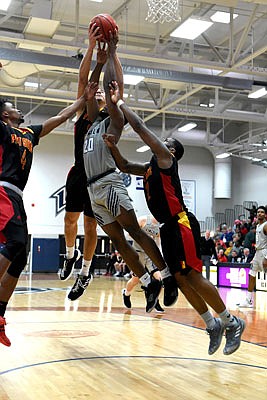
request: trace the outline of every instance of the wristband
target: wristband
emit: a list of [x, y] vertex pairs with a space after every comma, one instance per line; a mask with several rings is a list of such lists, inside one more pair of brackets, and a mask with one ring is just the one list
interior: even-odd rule
[[119, 99], [117, 103], [116, 103], [118, 108], [120, 108], [121, 105], [125, 103], [124, 102], [122, 99]]

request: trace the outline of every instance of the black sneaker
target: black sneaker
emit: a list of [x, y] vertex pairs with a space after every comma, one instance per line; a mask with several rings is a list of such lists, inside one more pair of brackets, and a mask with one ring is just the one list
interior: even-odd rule
[[163, 302], [166, 307], [171, 306], [177, 301], [178, 295], [178, 290], [177, 283], [174, 277], [172, 276], [168, 276], [167, 278], [163, 279], [164, 295], [164, 300]]
[[122, 291], [123, 298], [123, 302], [126, 308], [130, 309], [131, 308], [131, 304], [130, 295], [126, 295], [125, 293], [126, 289], [124, 288]]
[[215, 324], [214, 328], [210, 329], [207, 328], [206, 330], [210, 337], [210, 342], [208, 352], [209, 356], [210, 355], [214, 354], [218, 349], [220, 346], [222, 339], [224, 331], [224, 326], [220, 318], [215, 318]]
[[235, 317], [234, 317], [236, 321], [236, 325], [232, 326], [226, 326], [225, 330], [226, 342], [223, 352], [225, 355], [229, 355], [236, 351], [239, 347], [241, 343], [241, 337], [243, 332], [245, 328], [245, 321], [239, 318]]
[[153, 279], [150, 282], [147, 287], [141, 286], [144, 291], [145, 291], [145, 295], [147, 302], [146, 308], [146, 312], [149, 313], [152, 311], [156, 304], [158, 300], [158, 296], [159, 296], [162, 285], [161, 281]]
[[68, 299], [72, 300], [73, 301], [78, 299], [83, 294], [85, 290], [93, 280], [93, 275], [91, 274], [88, 275], [90, 276], [82, 276], [78, 275], [76, 280], [68, 295]]
[[62, 270], [61, 269], [60, 276], [59, 274], [61, 280], [64, 281], [68, 280], [71, 276], [73, 272], [75, 265], [75, 264], [79, 259], [81, 255], [81, 253], [79, 249], [75, 249], [73, 258], [69, 259], [65, 258]]
[[155, 311], [158, 313], [164, 313], [165, 311], [161, 306], [158, 300], [155, 306]]

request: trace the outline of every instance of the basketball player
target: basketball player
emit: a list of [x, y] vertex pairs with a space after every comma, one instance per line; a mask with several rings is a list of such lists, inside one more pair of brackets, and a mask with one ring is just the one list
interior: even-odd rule
[[[209, 354], [213, 354], [220, 346], [224, 330], [226, 334], [226, 343], [223, 354], [228, 355], [237, 350], [240, 345], [242, 332], [245, 328], [245, 322], [241, 319], [231, 315], [227, 310], [216, 288], [206, 279], [202, 275], [202, 263], [200, 255], [200, 229], [198, 221], [192, 213], [188, 212], [183, 199], [180, 180], [178, 173], [178, 161], [183, 157], [184, 149], [180, 142], [172, 138], [168, 138], [164, 143], [152, 132], [146, 126], [143, 122], [121, 99], [117, 83], [113, 82], [110, 86], [111, 99], [124, 114], [129, 123], [141, 138], [151, 149], [153, 155], [149, 163], [139, 164], [127, 161], [120, 153], [113, 135], [104, 134], [104, 140], [109, 147], [119, 169], [124, 172], [130, 173], [144, 177], [144, 189], [148, 207], [153, 216], [162, 224], [160, 230], [161, 244], [164, 257], [181, 290], [192, 305], [199, 313], [206, 324], [208, 334], [210, 335]], [[208, 309], [207, 304], [213, 308], [220, 318], [214, 318]]]
[[[84, 137], [90, 126], [98, 114], [103, 119], [107, 116], [104, 92], [99, 89], [96, 94], [97, 103], [95, 107], [90, 108], [90, 114], [86, 112], [86, 106], [76, 112], [76, 120], [74, 127], [74, 150], [75, 162], [68, 174], [66, 184], [66, 210], [64, 222], [64, 228], [66, 248], [66, 253], [63, 267], [59, 275], [60, 279], [64, 281], [68, 280], [71, 276], [75, 267], [75, 263], [79, 260], [81, 254], [79, 249], [75, 249], [75, 245], [78, 228], [78, 220], [82, 211], [84, 214], [84, 241], [82, 267], [74, 284], [68, 295], [69, 300], [75, 300], [80, 297], [91, 282], [93, 278], [92, 270], [90, 269], [97, 242], [97, 224], [94, 217], [89, 196], [87, 189], [87, 180], [84, 168], [83, 155], [83, 149]], [[87, 84], [94, 49], [98, 40], [103, 36], [98, 33], [99, 29], [94, 23], [89, 30], [89, 46], [80, 65], [78, 85], [77, 98], [82, 94]], [[97, 66], [92, 76], [96, 82], [100, 76], [95, 76], [96, 72], [100, 75], [102, 68], [106, 61], [106, 56], [105, 46], [101, 47], [98, 41], [97, 60]]]
[[147, 302], [146, 311], [151, 312], [157, 301], [161, 288], [161, 282], [157, 280], [151, 280], [150, 276], [145, 270], [139, 259], [138, 254], [127, 241], [124, 234], [123, 229], [125, 229], [130, 235], [144, 250], [155, 264], [162, 272], [163, 281], [165, 286], [165, 302], [169, 305], [173, 304], [176, 300], [178, 295], [177, 287], [164, 261], [158, 248], [155, 243], [139, 226], [127, 191], [119, 174], [115, 171], [116, 167], [115, 163], [109, 150], [102, 139], [103, 132], [113, 132], [118, 142], [124, 125], [124, 118], [122, 112], [112, 103], [109, 92], [109, 82], [115, 78], [113, 77], [118, 75], [120, 91], [123, 92], [123, 80], [122, 69], [116, 68], [116, 60], [118, 60], [116, 50], [118, 39], [117, 30], [113, 35], [111, 34], [108, 46], [108, 57], [104, 79], [104, 85], [109, 117], [103, 121], [96, 120], [86, 135], [84, 145], [84, 161], [85, 169], [88, 180], [88, 188], [93, 211], [97, 222], [113, 242], [113, 246], [118, 250], [128, 267], [139, 277], [144, 288]]
[[6, 346], [10, 346], [11, 342], [5, 334], [5, 320], [4, 316], [8, 302], [16, 286], [20, 275], [26, 264], [27, 258], [26, 246], [28, 237], [26, 216], [23, 203], [22, 196], [24, 188], [27, 182], [32, 163], [33, 149], [38, 143], [40, 138], [46, 135], [65, 121], [75, 113], [79, 108], [83, 107], [88, 98], [89, 93], [87, 87], [85, 92], [76, 102], [64, 109], [57, 115], [47, 120], [41, 125], [34, 125], [24, 128], [19, 128], [20, 124], [24, 122], [22, 113], [18, 110], [10, 103], [4, 100], [0, 100], [0, 214], [0, 242], [5, 244], [0, 250], [0, 342]]
[[[160, 246], [159, 229], [159, 224], [154, 217], [150, 214], [146, 215], [138, 218], [138, 222], [140, 227], [154, 240], [158, 247]], [[144, 266], [147, 272], [156, 279], [161, 280], [161, 275], [159, 270], [155, 266], [150, 259], [139, 245], [134, 241], [133, 245], [135, 249], [138, 253], [140, 261]], [[134, 289], [139, 282], [139, 279], [133, 272], [131, 278], [127, 282], [126, 287], [122, 290], [123, 300], [125, 307], [131, 309], [131, 295]], [[164, 311], [160, 304], [158, 299], [154, 309], [158, 312], [163, 313]]]
[[256, 276], [258, 272], [267, 272], [267, 223], [266, 218], [267, 214], [267, 210], [265, 206], [259, 206], [256, 211], [257, 222], [256, 233], [256, 252], [251, 262], [251, 267], [249, 273], [249, 280], [248, 289], [245, 302], [236, 304], [240, 307], [244, 307], [253, 308], [253, 293], [255, 288], [256, 280]]

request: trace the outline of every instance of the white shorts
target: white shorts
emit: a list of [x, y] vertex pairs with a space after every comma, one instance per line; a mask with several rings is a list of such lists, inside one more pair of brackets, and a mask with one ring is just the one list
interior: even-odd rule
[[88, 186], [89, 195], [91, 200], [92, 209], [97, 222], [100, 226], [104, 226], [113, 222], [117, 220], [116, 219], [121, 213], [121, 207], [128, 211], [134, 209], [132, 204], [126, 188], [120, 176], [116, 171], [100, 179]]
[[252, 261], [252, 265], [250, 270], [249, 273], [251, 276], [256, 277], [258, 271], [259, 272], [263, 272], [263, 261], [265, 257], [266, 259], [267, 253], [267, 249], [262, 249], [264, 250], [256, 250], [256, 252]]

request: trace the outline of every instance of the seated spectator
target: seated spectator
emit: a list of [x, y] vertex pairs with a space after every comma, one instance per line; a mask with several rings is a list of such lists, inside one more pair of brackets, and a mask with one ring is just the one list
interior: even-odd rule
[[103, 275], [107, 276], [111, 276], [115, 273], [115, 269], [114, 265], [116, 261], [117, 263], [117, 254], [116, 256], [115, 252], [112, 252], [107, 263], [106, 264], [106, 273]]
[[223, 249], [220, 249], [217, 256], [218, 260], [218, 262], [223, 263], [228, 261], [227, 257], [225, 256], [224, 251]]
[[253, 258], [253, 254], [251, 254], [249, 248], [244, 248], [243, 253], [241, 260], [242, 263], [249, 263], [251, 262]]
[[233, 241], [229, 241], [228, 246], [225, 250], [224, 253], [227, 258], [232, 251], [233, 247]]
[[246, 235], [244, 241], [244, 247], [249, 248], [250, 253], [253, 254], [255, 253], [256, 234], [256, 229], [255, 225], [252, 225], [250, 230]]
[[236, 250], [234, 248], [228, 257], [228, 261], [232, 263], [237, 263], [240, 258], [239, 259], [238, 254]]
[[241, 237], [239, 233], [236, 233], [233, 238], [233, 251], [234, 249], [237, 253], [237, 256], [240, 257], [242, 256], [243, 248], [241, 240]]

